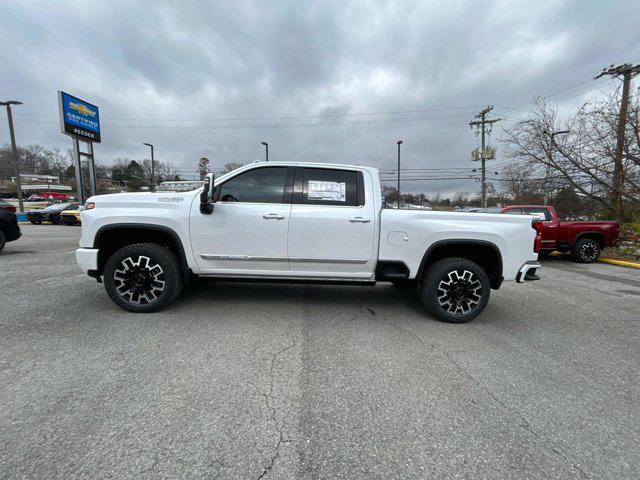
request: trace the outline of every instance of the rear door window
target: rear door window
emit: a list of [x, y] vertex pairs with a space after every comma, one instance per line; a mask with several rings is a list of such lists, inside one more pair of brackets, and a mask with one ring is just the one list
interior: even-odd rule
[[312, 205], [358, 206], [364, 204], [364, 192], [359, 196], [359, 189], [358, 172], [354, 171], [344, 170], [313, 168], [303, 168], [302, 191], [302, 203]]

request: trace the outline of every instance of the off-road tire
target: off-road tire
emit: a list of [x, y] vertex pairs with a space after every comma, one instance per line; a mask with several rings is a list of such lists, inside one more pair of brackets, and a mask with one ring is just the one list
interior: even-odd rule
[[[466, 323], [478, 316], [485, 308], [490, 298], [490, 281], [485, 271], [478, 264], [463, 258], [451, 257], [437, 261], [426, 270], [423, 276], [420, 289], [420, 297], [429, 314], [441, 321], [449, 323]], [[460, 300], [449, 300], [448, 305], [444, 305], [451, 294], [457, 298], [452, 291], [458, 292], [457, 289], [470, 291], [468, 296], [461, 296]], [[441, 282], [448, 283], [452, 285], [441, 285]], [[454, 308], [454, 312], [449, 310]]]
[[572, 253], [574, 260], [579, 263], [594, 263], [599, 257], [601, 252], [601, 248], [599, 243], [596, 239], [586, 238], [577, 241], [574, 246]]
[[[128, 311], [142, 313], [159, 311], [165, 307], [178, 296], [182, 288], [182, 272], [178, 259], [168, 248], [152, 243], [140, 243], [124, 247], [114, 253], [107, 262], [103, 273], [105, 289], [111, 299], [115, 304]], [[126, 298], [117, 290], [125, 288], [121, 282], [115, 278], [117, 270], [122, 272], [124, 267], [122, 262], [126, 260], [128, 265], [132, 265], [131, 261], [144, 261], [139, 257], [148, 258], [149, 262], [160, 267], [162, 271], [161, 281], [165, 284], [156, 298], [146, 303], [139, 303], [142, 297], [137, 295], [138, 302], [132, 300], [136, 295]]]

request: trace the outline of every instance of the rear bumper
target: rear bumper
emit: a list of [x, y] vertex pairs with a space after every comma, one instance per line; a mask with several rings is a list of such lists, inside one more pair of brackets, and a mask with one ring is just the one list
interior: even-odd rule
[[20, 238], [22, 234], [19, 228], [17, 227], [14, 229], [12, 229], [5, 233], [6, 241], [7, 242], [15, 241], [16, 240]]
[[98, 249], [80, 248], [76, 250], [76, 260], [78, 265], [83, 272], [88, 274], [91, 271], [96, 271], [98, 268]]
[[516, 279], [517, 283], [523, 283], [526, 281], [531, 281], [540, 279], [536, 274], [537, 269], [541, 268], [541, 263], [534, 261], [529, 261], [522, 265], [517, 274]]

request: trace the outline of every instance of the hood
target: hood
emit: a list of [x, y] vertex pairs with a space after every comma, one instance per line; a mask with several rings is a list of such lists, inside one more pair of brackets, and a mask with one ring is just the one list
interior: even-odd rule
[[199, 194], [198, 190], [184, 192], [139, 192], [110, 194], [93, 196], [87, 199], [87, 203], [94, 203], [98, 206], [131, 207], [139, 206], [142, 207], [148, 207], [152, 205], [184, 205], [189, 204], [194, 197]]

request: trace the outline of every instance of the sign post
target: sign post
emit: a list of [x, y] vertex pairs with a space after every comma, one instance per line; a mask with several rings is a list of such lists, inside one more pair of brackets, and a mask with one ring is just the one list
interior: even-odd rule
[[[81, 163], [82, 157], [88, 158], [89, 179], [91, 195], [98, 194], [93, 147], [93, 142], [100, 143], [101, 139], [99, 113], [98, 107], [62, 91], [58, 91], [60, 123], [62, 133], [72, 137], [73, 156], [75, 163], [75, 171], [78, 202], [85, 203]], [[80, 148], [80, 142], [86, 143], [88, 152], [82, 152]]]

